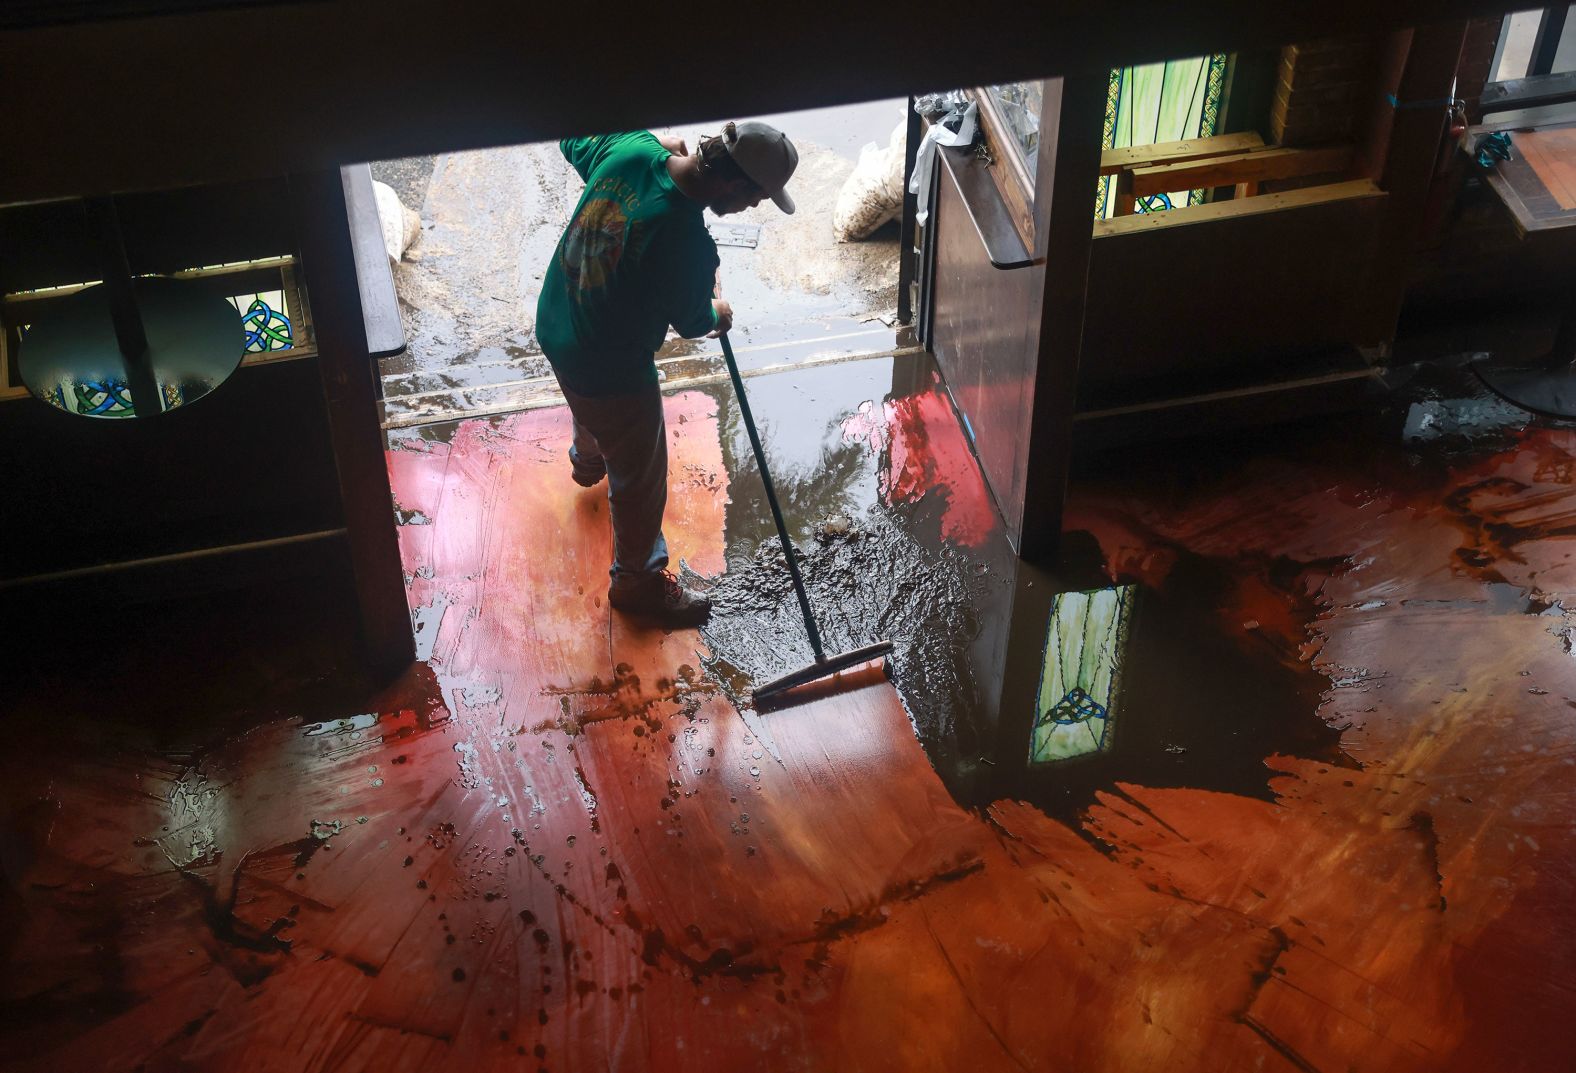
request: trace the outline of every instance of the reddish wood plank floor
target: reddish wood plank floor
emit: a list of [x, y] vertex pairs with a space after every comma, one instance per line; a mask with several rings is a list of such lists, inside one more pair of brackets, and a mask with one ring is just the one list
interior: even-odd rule
[[[1311, 662], [1330, 680], [1320, 711], [1358, 767], [1271, 754], [1273, 801], [1193, 788], [1113, 784], [1075, 828], [1008, 799], [979, 814], [957, 806], [929, 764], [891, 685], [871, 674], [805, 705], [766, 715], [779, 764], [703, 673], [696, 634], [641, 629], [605, 609], [606, 499], [567, 480], [565, 413], [539, 410], [390, 453], [424, 666], [326, 723], [281, 716], [184, 753], [85, 710], [21, 722], [0, 765], [5, 787], [6, 1067], [33, 1070], [1233, 1070], [1555, 1070], [1576, 1064], [1567, 1017], [1576, 1007], [1576, 662], [1571, 658], [1576, 434], [1527, 431], [1506, 448], [1444, 464], [1363, 469], [1319, 449], [1239, 462], [1228, 471], [1180, 482], [1144, 474], [1079, 490], [1071, 522], [1095, 535], [1114, 574], [1162, 588], [1181, 551], [1224, 564], [1238, 584], [1218, 611], [1240, 642]], [[699, 572], [720, 571], [727, 483], [711, 399], [691, 392], [669, 400], [675, 485], [669, 542]], [[907, 495], [942, 476], [890, 458], [888, 481]], [[1321, 609], [1312, 623], [1294, 613], [1311, 595]]]
[[1571, 160], [1576, 153], [1576, 131], [1568, 128], [1521, 131], [1515, 134], [1515, 143], [1562, 210], [1568, 211], [1576, 209], [1576, 167]]

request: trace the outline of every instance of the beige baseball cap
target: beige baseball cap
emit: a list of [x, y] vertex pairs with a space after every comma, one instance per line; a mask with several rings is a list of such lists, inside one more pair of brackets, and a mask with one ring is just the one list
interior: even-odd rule
[[748, 177], [767, 194], [783, 213], [794, 214], [794, 202], [784, 189], [798, 163], [798, 152], [785, 134], [770, 125], [753, 121], [727, 125], [724, 132], [724, 143], [731, 157]]

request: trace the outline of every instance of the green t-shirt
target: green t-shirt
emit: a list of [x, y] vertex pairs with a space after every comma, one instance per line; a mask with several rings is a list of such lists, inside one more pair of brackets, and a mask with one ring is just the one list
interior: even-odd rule
[[719, 255], [702, 219], [702, 206], [680, 193], [667, 170], [668, 151], [647, 131], [563, 140], [559, 149], [587, 184], [548, 268], [537, 308], [537, 339], [560, 379], [573, 391], [592, 396], [632, 392], [657, 380], [653, 357], [671, 325], [687, 339], [704, 335], [716, 326], [711, 300]]

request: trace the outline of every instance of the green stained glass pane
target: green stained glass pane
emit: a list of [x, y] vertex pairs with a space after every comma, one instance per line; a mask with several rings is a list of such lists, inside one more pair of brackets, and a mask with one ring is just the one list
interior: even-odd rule
[[1050, 615], [1029, 758], [1031, 764], [1049, 763], [1105, 751], [1110, 747], [1134, 592], [1132, 585], [1057, 595]]
[[[1228, 56], [1220, 54], [1117, 69], [1111, 72], [1104, 131], [1104, 148], [1116, 148], [1211, 136], [1217, 134]], [[1140, 204], [1139, 212], [1201, 202], [1204, 192], [1196, 190], [1157, 195], [1150, 204]], [[1110, 218], [1115, 215], [1115, 185], [1108, 176], [1101, 179], [1097, 193], [1096, 218]]]

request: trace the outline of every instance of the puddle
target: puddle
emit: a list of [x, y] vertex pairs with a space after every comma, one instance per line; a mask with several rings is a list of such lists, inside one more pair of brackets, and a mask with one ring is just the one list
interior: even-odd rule
[[[863, 413], [909, 415], [920, 412], [904, 401], [933, 395], [928, 360], [882, 358], [800, 370], [748, 381], [746, 385], [783, 511], [829, 655], [884, 639], [893, 641], [892, 676], [918, 735], [944, 778], [952, 779], [958, 756], [979, 754], [984, 719], [1000, 683], [989, 680], [1004, 626], [1012, 573], [1010, 549], [997, 528], [970, 548], [943, 536], [949, 496], [940, 484], [949, 474], [930, 473], [932, 487], [901, 494], [889, 478], [895, 450], [892, 436], [849, 437], [847, 424]], [[703, 634], [718, 656], [707, 668], [737, 700], [752, 686], [814, 661], [749, 443], [730, 390], [715, 390], [725, 465], [731, 476], [726, 519], [728, 571], [713, 583], [714, 614]], [[904, 426], [903, 443], [924, 434]]]
[[315, 723], [305, 726], [302, 731], [303, 736], [311, 737], [331, 735], [346, 734], [358, 739], [368, 730], [375, 726], [381, 717], [379, 713], [364, 713], [321, 723]]
[[[747, 380], [745, 386], [783, 512], [793, 538], [802, 544], [812, 539], [817, 525], [833, 515], [860, 515], [879, 500], [877, 468], [866, 445], [846, 440], [842, 423], [864, 400], [882, 398], [903, 385], [898, 359], [872, 359]], [[751, 560], [760, 544], [775, 533], [754, 456], [730, 385], [720, 385], [709, 392], [716, 399], [724, 463], [731, 477], [726, 523], [730, 570]]]
[[1402, 435], [1404, 442], [1419, 444], [1456, 440], [1463, 444], [1476, 441], [1485, 436], [1510, 434], [1525, 428], [1530, 420], [1528, 412], [1497, 397], [1472, 397], [1417, 401], [1409, 405]]
[[[979, 804], [1005, 796], [1022, 796], [1049, 814], [1073, 824], [1100, 792], [1114, 792], [1117, 783], [1212, 790], [1272, 800], [1266, 758], [1279, 753], [1352, 768], [1357, 765], [1340, 751], [1340, 730], [1319, 717], [1320, 700], [1330, 684], [1277, 629], [1266, 629], [1259, 620], [1311, 624], [1321, 609], [1303, 587], [1304, 565], [1286, 559], [1265, 566], [1260, 584], [1244, 585], [1239, 565], [1174, 549], [1175, 563], [1158, 584], [1138, 586], [1110, 727], [1112, 741], [1106, 751], [1037, 766], [1019, 775], [1030, 742], [1005, 742], [997, 767], [982, 775]], [[1045, 617], [1018, 613], [1012, 627], [1044, 638]]]
[[[982, 693], [967, 653], [980, 630], [978, 607], [988, 590], [971, 563], [955, 551], [932, 552], [919, 545], [900, 520], [878, 505], [849, 520], [841, 534], [827, 533], [800, 547], [799, 565], [829, 656], [884, 639], [893, 641], [893, 679], [922, 741], [938, 745], [951, 742], [965, 723], [971, 739]], [[774, 537], [762, 543], [747, 562], [734, 562], [712, 591], [715, 611], [702, 633], [716, 656], [707, 668], [732, 690], [736, 703], [745, 687], [783, 675], [814, 660], [779, 542]]]

